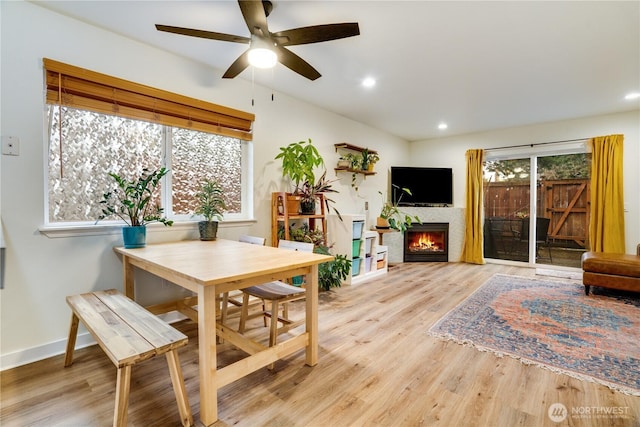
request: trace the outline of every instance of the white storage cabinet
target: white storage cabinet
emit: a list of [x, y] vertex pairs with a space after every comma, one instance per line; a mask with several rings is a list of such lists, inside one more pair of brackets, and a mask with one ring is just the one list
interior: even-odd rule
[[[333, 246], [331, 251], [333, 255], [340, 254], [346, 255], [352, 262], [351, 274], [343, 281], [343, 285], [355, 285], [387, 273], [386, 252], [386, 247], [378, 245], [377, 233], [366, 229], [365, 215], [357, 214], [342, 214], [343, 221], [336, 215], [329, 215], [327, 219], [327, 243]], [[382, 257], [385, 261], [383, 264], [377, 261]]]

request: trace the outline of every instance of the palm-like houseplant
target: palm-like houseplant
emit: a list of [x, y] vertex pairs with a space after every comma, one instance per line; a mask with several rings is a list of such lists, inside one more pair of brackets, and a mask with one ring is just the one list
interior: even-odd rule
[[194, 213], [203, 216], [205, 220], [197, 222], [201, 241], [215, 240], [217, 236], [218, 223], [223, 217], [223, 213], [226, 208], [226, 204], [224, 198], [224, 191], [218, 181], [208, 179], [203, 182], [199, 192], [196, 195], [198, 205]]
[[165, 167], [152, 171], [144, 168], [142, 174], [134, 180], [128, 180], [115, 173], [107, 174], [115, 180], [117, 187], [103, 194], [100, 204], [102, 205], [102, 213], [97, 220], [101, 220], [114, 215], [123, 220], [128, 225], [122, 229], [125, 248], [145, 247], [146, 241], [146, 223], [159, 222], [169, 227], [174, 223], [163, 215], [164, 209], [154, 202], [154, 192], [164, 176], [169, 172]]

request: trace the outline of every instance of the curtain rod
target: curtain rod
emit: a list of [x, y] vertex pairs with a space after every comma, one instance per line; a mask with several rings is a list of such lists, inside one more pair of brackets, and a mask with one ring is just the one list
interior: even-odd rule
[[485, 151], [489, 151], [505, 149], [525, 147], [532, 147], [541, 145], [545, 145], [563, 143], [583, 141], [587, 141], [592, 138], [577, 138], [579, 139], [562, 140], [527, 144], [517, 145], [498, 147], [485, 149]]

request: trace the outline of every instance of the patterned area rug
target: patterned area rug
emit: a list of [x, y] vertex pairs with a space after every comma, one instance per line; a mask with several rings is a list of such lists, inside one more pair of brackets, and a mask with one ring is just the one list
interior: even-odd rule
[[615, 293], [597, 288], [591, 288], [597, 293], [588, 297], [584, 294], [584, 287], [576, 282], [545, 280], [496, 274], [465, 300], [436, 323], [429, 331], [431, 335], [475, 347], [480, 350], [493, 352], [500, 356], [508, 355], [528, 364], [533, 364], [581, 379], [596, 382], [627, 394], [640, 395], [640, 295], [632, 293]]

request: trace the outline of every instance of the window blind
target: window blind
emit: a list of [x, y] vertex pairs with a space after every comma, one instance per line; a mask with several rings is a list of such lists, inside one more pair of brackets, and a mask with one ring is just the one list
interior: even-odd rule
[[227, 136], [252, 141], [252, 126], [255, 118], [253, 114], [177, 94], [55, 61], [44, 57], [43, 62], [46, 75], [46, 99], [47, 103], [87, 110], [172, 126]]

